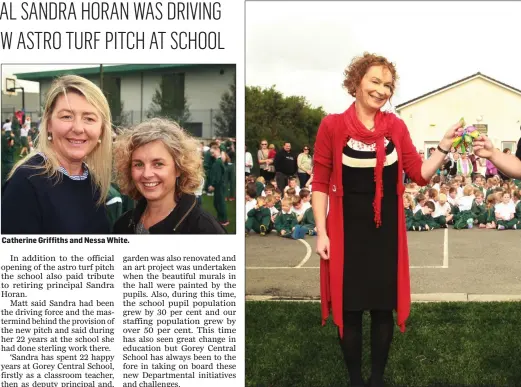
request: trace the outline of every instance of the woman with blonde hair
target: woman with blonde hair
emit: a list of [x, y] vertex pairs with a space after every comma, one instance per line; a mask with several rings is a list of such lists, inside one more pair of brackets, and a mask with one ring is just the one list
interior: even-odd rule
[[118, 234], [225, 234], [225, 230], [215, 219], [198, 205], [195, 193], [200, 185], [203, 174], [203, 167], [200, 155], [197, 151], [198, 142], [187, 133], [176, 123], [167, 119], [153, 118], [124, 131], [118, 136], [115, 144], [114, 161], [117, 182], [122, 192], [137, 201], [136, 207], [123, 214], [114, 224], [114, 232]]
[[109, 190], [111, 177], [111, 156], [112, 150], [110, 110], [106, 98], [98, 87], [87, 79], [73, 75], [66, 75], [55, 80], [48, 91], [41, 124], [40, 138], [33, 152], [15, 164], [8, 177], [2, 196], [2, 233], [15, 234], [101, 234], [110, 232], [109, 225], [104, 204]]

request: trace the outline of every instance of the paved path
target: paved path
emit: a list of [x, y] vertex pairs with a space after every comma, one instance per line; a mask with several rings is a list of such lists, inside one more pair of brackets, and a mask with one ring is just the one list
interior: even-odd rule
[[[414, 298], [421, 301], [449, 299], [461, 301], [470, 300], [521, 299], [521, 270], [521, 231], [471, 230], [460, 230], [447, 229], [428, 232], [408, 232], [411, 272], [411, 289]], [[265, 296], [289, 298], [319, 298], [319, 258], [315, 253], [315, 237], [306, 237], [305, 242], [283, 239], [273, 234], [263, 237], [253, 234], [246, 238], [246, 295]]]

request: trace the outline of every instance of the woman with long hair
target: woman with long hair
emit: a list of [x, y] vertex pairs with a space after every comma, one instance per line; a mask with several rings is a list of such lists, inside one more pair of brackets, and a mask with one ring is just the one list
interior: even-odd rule
[[110, 110], [106, 99], [101, 90], [89, 80], [75, 75], [66, 75], [55, 80], [48, 91], [39, 136], [35, 151], [16, 163], [9, 175], [2, 197], [2, 233], [31, 234], [101, 234], [110, 232], [104, 204], [111, 183], [112, 135]]

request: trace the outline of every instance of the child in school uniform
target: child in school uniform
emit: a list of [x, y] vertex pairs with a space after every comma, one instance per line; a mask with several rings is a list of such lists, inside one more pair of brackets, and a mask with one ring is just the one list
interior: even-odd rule
[[257, 204], [256, 188], [254, 183], [248, 183], [246, 187], [245, 199], [246, 203], [245, 206], [245, 221], [247, 221], [248, 217], [247, 215], [251, 209], [255, 208]]
[[473, 186], [477, 189], [484, 195], [485, 195], [484, 180], [483, 176], [481, 175], [477, 175], [474, 180]]
[[414, 216], [413, 209], [413, 199], [411, 195], [407, 193], [403, 195], [403, 200], [405, 215], [406, 224], [406, 228], [407, 232], [412, 230], [413, 220], [413, 214]]
[[519, 190], [515, 190], [512, 195], [513, 200], [515, 208], [515, 216], [520, 222], [521, 220], [521, 191]]
[[249, 235], [250, 231], [252, 230], [264, 237], [270, 230], [271, 220], [271, 214], [270, 209], [265, 207], [265, 199], [261, 197], [258, 197], [256, 206], [248, 212], [247, 216], [247, 220], [245, 226], [246, 235]]
[[291, 212], [295, 213], [296, 214], [298, 223], [301, 223], [302, 220], [305, 212], [305, 208], [304, 208], [302, 200], [300, 196], [293, 196], [292, 199], [292, 207]]
[[487, 214], [486, 207], [483, 194], [479, 189], [474, 189], [474, 200], [472, 204], [471, 211], [474, 217], [474, 224], [480, 225], [478, 227], [483, 228], [481, 225], [486, 223], [486, 218]]
[[435, 208], [434, 204], [427, 200], [421, 210], [415, 213], [413, 217], [412, 228], [413, 231], [428, 231], [441, 227], [433, 220], [432, 213], [434, 212]]
[[276, 217], [274, 226], [276, 231], [278, 235], [285, 238], [300, 239], [304, 239], [306, 231], [298, 225], [297, 217], [295, 213], [291, 212], [292, 201], [288, 199], [283, 199], [282, 204], [282, 210]]
[[442, 193], [442, 194], [439, 195], [439, 199], [438, 203], [439, 207], [439, 213], [443, 216], [445, 217], [446, 224], [452, 224], [453, 222], [452, 206], [448, 203], [446, 195]]
[[301, 199], [304, 211], [307, 211], [310, 207], [311, 209], [311, 192], [306, 188], [302, 188], [299, 193], [299, 195]]
[[487, 189], [486, 194], [488, 198], [488, 195], [495, 193], [497, 188], [498, 188], [498, 183], [496, 178], [494, 177], [487, 179]]
[[306, 231], [308, 235], [313, 236], [317, 235], [317, 230], [312, 207], [309, 207], [304, 213], [304, 214], [303, 218], [301, 222], [301, 227]]
[[262, 192], [264, 191], [265, 185], [265, 181], [264, 177], [261, 176], [257, 178], [255, 183], [256, 185], [256, 192], [257, 196], [262, 196]]
[[295, 190], [295, 195], [298, 195], [300, 191], [300, 187], [297, 184], [297, 179], [295, 176], [291, 176], [288, 180], [288, 187], [287, 185], [284, 189], [284, 197], [289, 189], [292, 188]]
[[262, 193], [261, 196], [265, 197], [269, 195], [273, 195], [274, 191], [274, 187], [270, 184], [266, 184]]
[[271, 229], [272, 231], [275, 220], [276, 217], [279, 212], [276, 208], [275, 206], [276, 202], [275, 196], [273, 195], [269, 195], [265, 197], [265, 207], [269, 209], [270, 211], [271, 220], [270, 231]]
[[284, 194], [284, 198], [294, 198], [292, 197], [296, 196], [296, 190], [293, 188], [289, 188]]
[[503, 192], [501, 196], [502, 201], [495, 206], [495, 213], [497, 228], [498, 230], [513, 229], [517, 229], [519, 225], [519, 220], [515, 218], [515, 206], [511, 202], [510, 192]]
[[440, 208], [439, 201], [439, 196], [438, 192], [435, 188], [431, 188], [428, 192], [429, 197], [429, 201], [433, 203], [435, 207], [435, 209], [433, 213], [432, 214], [434, 221], [438, 224], [440, 228], [447, 228], [447, 220], [445, 214], [442, 213]]
[[417, 213], [419, 211], [420, 211], [427, 201], [427, 199], [426, 195], [422, 193], [418, 193], [418, 194], [416, 197], [416, 206], [413, 211], [415, 213]]
[[276, 188], [273, 195], [275, 199], [275, 204], [274, 206], [280, 213], [281, 209], [281, 205], [282, 195], [280, 190]]
[[217, 214], [217, 219], [221, 225], [225, 227], [229, 225], [226, 203], [225, 202], [225, 179], [226, 169], [219, 146], [215, 141], [210, 144], [210, 151], [215, 159], [211, 167], [208, 178], [208, 191], [214, 194], [213, 204]]
[[[496, 196], [495, 194], [491, 194], [487, 196], [486, 209], [485, 216], [484, 221], [485, 219], [485, 227], [483, 228], [490, 229], [495, 229], [496, 227], [495, 210], [495, 206], [497, 202]], [[483, 229], [482, 223], [479, 223], [479, 227]], [[483, 220], [482, 218], [481, 221]]]
[[[459, 211], [454, 218], [454, 229], [464, 229], [469, 228], [470, 224], [474, 225], [474, 216], [471, 211], [474, 198], [474, 189], [471, 185], [467, 185], [463, 190], [463, 196], [457, 200], [457, 204]], [[473, 219], [470, 221], [468, 220]]]

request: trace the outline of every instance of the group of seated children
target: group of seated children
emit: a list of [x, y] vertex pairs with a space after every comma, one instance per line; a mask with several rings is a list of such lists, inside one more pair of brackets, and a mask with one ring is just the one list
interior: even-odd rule
[[285, 238], [302, 239], [307, 235], [316, 235], [316, 228], [311, 203], [311, 191], [307, 188], [300, 188], [297, 183], [297, 178], [293, 176], [289, 178], [287, 187], [282, 191], [278, 188], [275, 178], [266, 184], [264, 178], [250, 175], [246, 179], [246, 222], [245, 226], [246, 236], [252, 231], [264, 236], [275, 230], [278, 235]]
[[406, 217], [406, 226], [408, 231], [426, 231], [441, 228], [447, 228], [450, 224], [455, 229], [469, 229], [474, 227], [503, 230], [508, 229], [521, 229], [521, 185], [519, 181], [503, 181], [497, 176], [487, 179], [486, 184], [484, 177], [480, 175], [476, 175], [473, 183], [466, 184], [464, 177], [458, 175], [449, 183], [441, 183], [440, 176], [435, 176], [429, 185], [420, 189], [413, 183], [407, 185], [404, 195], [403, 200]]

